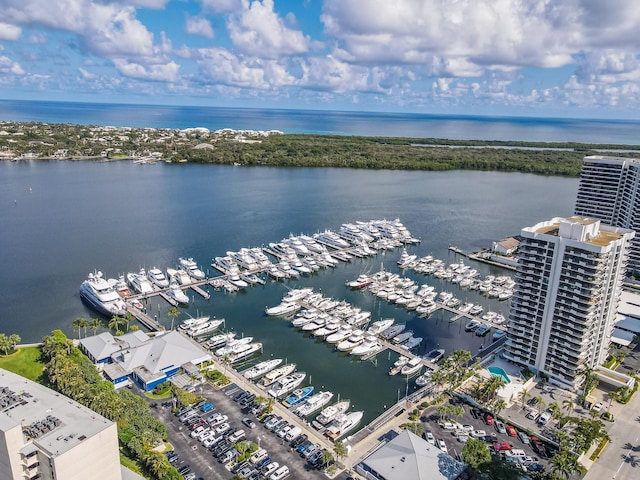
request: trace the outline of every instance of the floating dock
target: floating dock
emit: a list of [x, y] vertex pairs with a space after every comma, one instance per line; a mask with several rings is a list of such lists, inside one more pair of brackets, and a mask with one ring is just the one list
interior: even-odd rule
[[132, 306], [127, 306], [127, 311], [133, 315], [140, 323], [148, 329], [153, 332], [157, 332], [163, 330], [163, 327], [152, 318], [148, 315], [140, 310]]
[[188, 286], [190, 288], [198, 294], [207, 300], [211, 299], [210, 298], [210, 294], [206, 291], [198, 286], [199, 285], [192, 284]]

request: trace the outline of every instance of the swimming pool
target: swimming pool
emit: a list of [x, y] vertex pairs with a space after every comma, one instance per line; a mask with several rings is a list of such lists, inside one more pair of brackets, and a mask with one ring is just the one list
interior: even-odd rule
[[505, 371], [502, 368], [494, 366], [490, 366], [486, 368], [490, 373], [491, 375], [496, 376], [502, 377], [504, 381], [508, 384], [511, 383], [509, 378]]

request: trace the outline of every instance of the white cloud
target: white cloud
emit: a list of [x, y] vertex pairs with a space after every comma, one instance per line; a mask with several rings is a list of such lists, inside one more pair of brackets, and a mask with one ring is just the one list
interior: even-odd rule
[[83, 68], [79, 67], [78, 70], [83, 80], [94, 80], [98, 77], [96, 75], [89, 72]]
[[2, 22], [0, 22], [0, 40], [16, 40], [20, 37], [21, 33], [21, 28], [18, 26]]
[[28, 43], [33, 44], [46, 44], [48, 39], [46, 34], [45, 34], [41, 32], [34, 32], [29, 36]]
[[137, 6], [144, 7], [152, 9], [163, 9], [170, 0], [127, 0], [129, 1], [125, 3], [130, 3]]
[[170, 82], [175, 82], [178, 77], [179, 65], [172, 61], [166, 64], [144, 65], [137, 63], [131, 62], [121, 59], [115, 59], [114, 63], [119, 72], [128, 77], [155, 81]]
[[241, 13], [231, 16], [228, 22], [229, 35], [235, 47], [244, 54], [261, 58], [275, 59], [293, 55], [299, 55], [305, 53], [309, 50], [311, 42], [309, 37], [304, 35], [301, 31], [288, 28], [283, 21], [274, 10], [273, 0], [256, 0], [250, 3], [246, 0], [243, 3], [243, 9]]
[[201, 0], [202, 5], [203, 9], [207, 11], [211, 11], [215, 13], [224, 13], [235, 12], [239, 11], [243, 8], [243, 4], [245, 0]]
[[203, 36], [207, 38], [214, 38], [214, 31], [209, 21], [202, 17], [195, 17], [187, 16], [186, 21], [186, 32], [193, 35], [198, 35]]
[[25, 74], [24, 70], [20, 66], [18, 63], [14, 62], [6, 56], [0, 56], [0, 73], [4, 74], [23, 75]]

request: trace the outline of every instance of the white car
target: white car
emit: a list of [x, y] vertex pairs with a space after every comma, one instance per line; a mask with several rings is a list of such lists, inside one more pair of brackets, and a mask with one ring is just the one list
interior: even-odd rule
[[278, 462], [272, 462], [265, 466], [261, 472], [262, 476], [265, 478], [267, 478], [277, 470], [278, 470], [279, 466], [280, 466]]
[[199, 427], [198, 427], [190, 433], [190, 435], [192, 438], [196, 438], [197, 437], [203, 432], [207, 429], [205, 428], [207, 427], [201, 426]]
[[431, 432], [425, 432], [425, 435], [427, 442], [433, 445], [435, 445], [435, 438]]
[[470, 432], [470, 436], [475, 437], [482, 437], [486, 436], [486, 432], [483, 430], [472, 430], [474, 431]]
[[225, 432], [231, 428], [229, 424], [225, 422], [215, 427], [215, 432], [219, 434], [221, 434]]
[[593, 411], [595, 412], [599, 412], [601, 411], [603, 407], [603, 403], [601, 402], [597, 402], [599, 403], [594, 404], [592, 408]]
[[209, 419], [209, 423], [212, 427], [223, 423], [227, 421], [228, 420], [228, 416], [224, 415], [220, 415], [216, 417], [212, 417]]
[[444, 440], [440, 439], [437, 439], [437, 445], [440, 450], [445, 453], [448, 453], [448, 450]]
[[468, 424], [462, 425], [458, 424], [457, 427], [458, 429], [466, 432], [470, 432], [474, 430], [474, 426]]

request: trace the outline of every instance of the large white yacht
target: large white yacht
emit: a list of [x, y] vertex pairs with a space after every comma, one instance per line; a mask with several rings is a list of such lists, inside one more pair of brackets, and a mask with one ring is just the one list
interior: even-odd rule
[[201, 270], [193, 259], [194, 258], [179, 258], [179, 263], [182, 269], [186, 271], [188, 275], [196, 280], [204, 280], [205, 276], [204, 272]]
[[314, 239], [319, 242], [330, 246], [337, 249], [343, 249], [351, 247], [349, 243], [334, 232], [330, 230], [325, 230], [324, 232], [314, 235]]
[[177, 282], [180, 285], [187, 285], [191, 283], [192, 277], [188, 274], [186, 270], [181, 269], [177, 269], [167, 268], [167, 274], [169, 278], [170, 283], [173, 281]]
[[184, 293], [180, 287], [177, 282], [171, 282], [169, 286], [169, 290], [167, 291], [167, 295], [172, 298], [177, 302], [181, 304], [189, 304], [189, 297]]
[[333, 393], [329, 391], [322, 391], [315, 394], [308, 398], [301, 404], [294, 409], [292, 412], [302, 417], [309, 415], [323, 407], [329, 403], [333, 397]]
[[169, 285], [169, 281], [164, 274], [159, 268], [154, 267], [150, 269], [147, 273], [147, 278], [154, 284], [160, 288], [167, 288]]
[[261, 362], [255, 365], [249, 369], [243, 372], [243, 376], [248, 379], [254, 379], [263, 375], [272, 370], [282, 363], [283, 359], [273, 359]]
[[137, 273], [127, 273], [127, 280], [134, 290], [142, 294], [149, 294], [154, 292], [153, 287], [151, 283], [147, 278], [145, 269], [143, 268]]
[[277, 398], [290, 392], [303, 382], [306, 376], [306, 372], [297, 372], [282, 378], [279, 380], [268, 390], [268, 394], [273, 397]]
[[344, 413], [349, 409], [350, 405], [350, 400], [346, 399], [338, 402], [324, 409], [318, 414], [313, 423], [314, 427], [319, 429], [333, 421], [337, 416]]
[[88, 279], [81, 284], [80, 291], [80, 295], [83, 301], [90, 307], [96, 311], [108, 317], [116, 315], [124, 315], [126, 312], [126, 305], [120, 296], [108, 282], [103, 277], [102, 272], [97, 271], [88, 275]]
[[352, 412], [348, 414], [339, 415], [331, 424], [324, 433], [330, 440], [335, 441], [339, 438], [345, 435], [356, 427], [362, 419], [364, 414], [363, 410], [358, 412]]
[[296, 363], [291, 363], [275, 369], [269, 372], [262, 378], [260, 382], [263, 386], [267, 387], [271, 385], [280, 379], [294, 372], [296, 368]]

